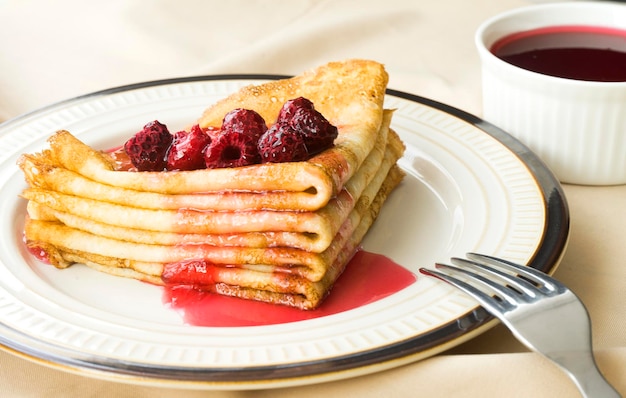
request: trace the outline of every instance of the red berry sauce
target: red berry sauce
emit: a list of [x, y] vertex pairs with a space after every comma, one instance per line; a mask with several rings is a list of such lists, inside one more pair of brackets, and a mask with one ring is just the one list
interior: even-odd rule
[[39, 247], [31, 247], [27, 246], [27, 249], [37, 260], [47, 264], [51, 264], [48, 252], [46, 252], [43, 248]]
[[[281, 324], [322, 317], [350, 310], [377, 301], [401, 290], [416, 282], [416, 275], [382, 255], [359, 250], [347, 266], [344, 272], [336, 282], [331, 292], [318, 309], [306, 311], [290, 307], [225, 296], [183, 287], [167, 286], [164, 291], [163, 302], [182, 314], [186, 323], [195, 326], [222, 327], [233, 327]], [[189, 267], [180, 267], [181, 270]]]
[[606, 82], [626, 82], [626, 30], [592, 26], [565, 26], [546, 27], [515, 33], [498, 40], [490, 50], [496, 56], [509, 63], [531, 71], [548, 75], [576, 80]]

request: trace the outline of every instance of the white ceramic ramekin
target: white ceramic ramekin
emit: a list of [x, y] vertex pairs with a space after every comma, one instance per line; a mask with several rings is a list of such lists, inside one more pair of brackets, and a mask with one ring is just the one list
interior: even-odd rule
[[554, 77], [533, 72], [512, 65], [496, 57], [489, 49], [498, 39], [513, 33], [542, 27], [564, 25], [590, 25], [626, 29], [626, 5], [612, 2], [593, 1], [556, 3], [529, 6], [503, 13], [484, 22], [477, 30], [475, 40], [482, 66], [483, 106], [483, 118], [510, 133], [524, 143], [546, 162], [561, 182], [588, 185], [613, 185], [626, 183], [626, 82], [592, 82]]

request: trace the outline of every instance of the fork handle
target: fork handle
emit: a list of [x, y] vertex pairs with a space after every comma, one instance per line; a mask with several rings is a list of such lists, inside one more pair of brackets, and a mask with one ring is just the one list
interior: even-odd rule
[[569, 375], [585, 398], [621, 398], [621, 396], [608, 382], [601, 373], [598, 368], [591, 353], [579, 352], [564, 353], [558, 357], [551, 357], [555, 362], [560, 365], [565, 372]]

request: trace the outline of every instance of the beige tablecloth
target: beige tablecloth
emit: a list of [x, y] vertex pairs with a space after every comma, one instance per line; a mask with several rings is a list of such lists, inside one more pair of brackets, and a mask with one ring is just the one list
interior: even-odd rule
[[[472, 35], [481, 21], [501, 11], [532, 3], [519, 0], [454, 0], [424, 1], [410, 0], [258, 1], [112, 0], [96, 4], [78, 0], [38, 1], [6, 0], [0, 3], [0, 120], [6, 120], [57, 101], [98, 90], [141, 81], [202, 74], [241, 73], [295, 74], [331, 60], [359, 57], [375, 59], [385, 64], [390, 74], [389, 87], [428, 97], [480, 115], [480, 71]], [[222, 391], [186, 391], [109, 382], [76, 375], [38, 365], [6, 352], [0, 352], [0, 395], [7, 397], [242, 397], [246, 396], [299, 397], [327, 396], [392, 397], [577, 397], [577, 392], [570, 380], [548, 362], [520, 345], [503, 326], [498, 326], [479, 337], [432, 358], [368, 376], [309, 386], [254, 392]], [[594, 187], [565, 185], [571, 213], [571, 240], [556, 277], [572, 288], [586, 303], [593, 321], [593, 338], [600, 367], [621, 392], [626, 395], [626, 299], [626, 244], [626, 186]]]

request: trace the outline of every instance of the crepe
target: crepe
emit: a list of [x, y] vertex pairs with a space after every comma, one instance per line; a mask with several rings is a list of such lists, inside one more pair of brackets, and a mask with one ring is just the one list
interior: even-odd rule
[[59, 131], [49, 139], [50, 148], [36, 154], [24, 154], [18, 161], [29, 185], [21, 195], [28, 200], [25, 239], [31, 249], [45, 251], [51, 264], [61, 269], [80, 262], [100, 271], [159, 284], [187, 285], [223, 294], [310, 309], [319, 305], [343, 270], [377, 215], [385, 199], [403, 177], [396, 164], [405, 147], [390, 126], [393, 112], [382, 108], [387, 76], [382, 65], [371, 61], [353, 60], [340, 63], [331, 63], [297, 77], [244, 88], [207, 109], [197, 122], [202, 126], [219, 126], [225, 113], [236, 108], [254, 109], [267, 120], [274, 120], [284, 101], [299, 96], [307, 97], [329, 121], [337, 126], [339, 133], [334, 146], [305, 161], [263, 164], [232, 168], [161, 172], [141, 172], [118, 170], [111, 156], [88, 146], [68, 131]]

